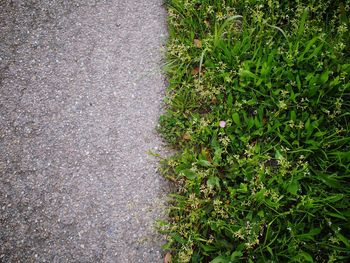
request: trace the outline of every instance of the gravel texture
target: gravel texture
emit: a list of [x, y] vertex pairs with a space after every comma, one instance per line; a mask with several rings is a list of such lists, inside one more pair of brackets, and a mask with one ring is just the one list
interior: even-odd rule
[[163, 241], [154, 228], [154, 220], [163, 216], [167, 184], [156, 171], [157, 159], [147, 154], [148, 150], [159, 152], [165, 151], [155, 130], [165, 87], [164, 79], [159, 70], [161, 62], [161, 48], [166, 38], [165, 10], [160, 0], [0, 0], [0, 215], [0, 262], [162, 262], [161, 245]]

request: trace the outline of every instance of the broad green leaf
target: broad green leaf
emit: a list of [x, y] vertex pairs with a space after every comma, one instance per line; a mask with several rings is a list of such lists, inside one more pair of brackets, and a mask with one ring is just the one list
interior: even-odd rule
[[258, 78], [255, 74], [248, 70], [242, 69], [239, 70], [239, 75], [242, 77], [247, 77], [255, 79], [259, 79]]
[[222, 158], [222, 150], [221, 148], [217, 148], [214, 153], [213, 163], [217, 165], [221, 162]]
[[199, 245], [202, 247], [204, 251], [209, 252], [215, 251], [217, 248], [215, 246], [211, 246], [203, 244]]
[[276, 149], [275, 155], [275, 159], [278, 159], [279, 160], [283, 158], [283, 156], [278, 149], [277, 151]]
[[196, 173], [193, 171], [189, 169], [184, 169], [186, 170], [181, 170], [183, 171], [179, 172], [189, 179], [192, 180], [196, 178]]
[[326, 83], [327, 82], [329, 77], [330, 71], [326, 71], [322, 73], [320, 77], [321, 83], [322, 84]]
[[260, 191], [256, 193], [255, 197], [257, 201], [263, 201], [265, 198], [264, 193], [265, 195], [266, 189], [261, 189]]
[[228, 257], [223, 256], [219, 256], [217, 257], [211, 261], [209, 262], [212, 263], [230, 263], [230, 259], [226, 258]]
[[233, 98], [232, 94], [229, 94], [228, 99], [227, 97], [227, 102], [229, 107], [232, 107], [233, 103]]
[[206, 167], [210, 167], [211, 165], [212, 164], [208, 161], [203, 159], [199, 160], [198, 159], [197, 164], [199, 164], [201, 166]]
[[240, 187], [238, 191], [246, 193], [247, 192], [248, 192], [247, 184], [242, 183], [241, 182]]
[[220, 190], [220, 182], [219, 178], [214, 176], [210, 176], [208, 180], [207, 181], [207, 185], [211, 187], [218, 187]]
[[176, 233], [174, 233], [170, 234], [170, 235], [173, 239], [181, 244], [187, 243], [186, 242], [180, 235]]
[[288, 192], [293, 193], [291, 194], [296, 195], [299, 188], [299, 184], [297, 180], [293, 180], [287, 187]]
[[293, 109], [290, 113], [291, 115], [291, 120], [296, 121], [296, 113]]
[[234, 113], [233, 113], [232, 117], [234, 122], [235, 122], [236, 125], [240, 126], [241, 122], [240, 124], [240, 118], [238, 113], [236, 112]]

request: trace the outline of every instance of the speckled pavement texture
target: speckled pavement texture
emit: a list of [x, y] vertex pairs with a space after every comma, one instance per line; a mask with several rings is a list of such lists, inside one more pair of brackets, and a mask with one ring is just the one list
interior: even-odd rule
[[0, 0], [0, 262], [147, 262], [151, 263], [162, 262], [161, 245], [163, 241], [154, 228], [154, 220], [163, 216], [167, 184], [156, 171], [158, 160], [146, 153], [150, 150], [157, 152], [165, 151], [155, 129], [161, 109], [161, 103], [165, 88], [164, 79], [159, 70], [162, 59], [161, 49], [166, 39], [165, 9], [160, 0]]

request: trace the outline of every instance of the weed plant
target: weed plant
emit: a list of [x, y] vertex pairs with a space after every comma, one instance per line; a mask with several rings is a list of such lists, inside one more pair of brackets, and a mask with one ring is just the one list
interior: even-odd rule
[[168, 142], [178, 148], [178, 154], [163, 161], [162, 168], [164, 175], [174, 182], [175, 188], [169, 213], [169, 221], [159, 223], [160, 230], [167, 235], [168, 242], [163, 248], [172, 252], [174, 262], [350, 262], [350, 136], [350, 106], [349, 79], [350, 67], [349, 0], [167, 0], [169, 32], [166, 70], [169, 77], [166, 112], [160, 119], [160, 131]]

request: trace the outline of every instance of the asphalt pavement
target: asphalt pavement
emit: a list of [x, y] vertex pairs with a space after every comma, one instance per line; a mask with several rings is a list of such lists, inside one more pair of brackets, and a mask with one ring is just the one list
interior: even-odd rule
[[156, 172], [158, 160], [146, 153], [150, 150], [165, 154], [162, 142], [155, 130], [161, 110], [161, 104], [165, 89], [165, 80], [160, 71], [162, 60], [162, 48], [166, 40], [166, 13], [161, 0], [0, 0], [0, 262], [140, 262], [151, 263], [162, 262], [162, 253], [160, 247], [164, 241], [154, 228], [154, 221], [164, 216], [167, 182]]

